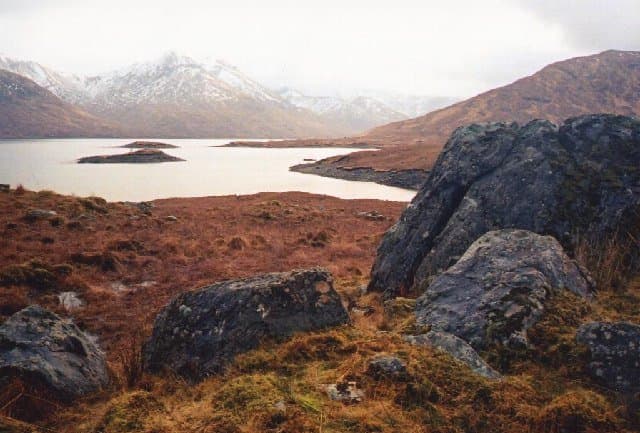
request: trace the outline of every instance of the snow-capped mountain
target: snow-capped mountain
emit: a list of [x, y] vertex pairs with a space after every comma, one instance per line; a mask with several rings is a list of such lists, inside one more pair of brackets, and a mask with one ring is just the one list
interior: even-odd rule
[[82, 92], [82, 82], [80, 78], [76, 76], [60, 73], [33, 61], [17, 60], [0, 54], [0, 68], [23, 76], [33, 81], [62, 99], [71, 102], [77, 98], [78, 94]]
[[395, 110], [375, 98], [364, 96], [358, 96], [350, 98], [344, 98], [333, 96], [308, 96], [297, 90], [288, 88], [282, 88], [277, 92], [281, 97], [296, 106], [307, 109], [321, 116], [331, 122], [341, 125], [345, 128], [358, 132], [363, 131], [378, 125], [406, 119], [406, 115]]
[[100, 76], [85, 78], [84, 85], [86, 103], [96, 106], [124, 106], [146, 104], [178, 103], [190, 106], [198, 104], [216, 104], [245, 99], [252, 99], [263, 102], [280, 102], [264, 88], [254, 81], [243, 75], [235, 68], [220, 62], [210, 66], [196, 61], [192, 58], [171, 52], [154, 61], [135, 64], [130, 67]]
[[220, 80], [250, 96], [256, 99], [266, 101], [283, 102], [278, 96], [254, 80], [248, 77], [237, 68], [222, 60], [215, 60], [212, 64], [207, 63], [207, 70], [217, 77]]
[[263, 138], [282, 137], [330, 137], [359, 133], [376, 126], [408, 118], [407, 114], [393, 108], [380, 98], [364, 95], [345, 98], [332, 96], [309, 96], [292, 89], [272, 90], [252, 79], [235, 67], [221, 60], [200, 62], [190, 57], [170, 52], [154, 60], [135, 64], [106, 74], [84, 77], [60, 73], [36, 62], [11, 59], [0, 55], [0, 67], [30, 79], [68, 103], [76, 105], [111, 124], [120, 125], [123, 134], [131, 136], [200, 137], [259, 137]]
[[[0, 69], [0, 138], [47, 137], [97, 137], [112, 136], [119, 133], [118, 127], [88, 113], [77, 106], [64, 101], [42, 86], [27, 77], [4, 69]], [[40, 74], [39, 78], [43, 79], [47, 77]], [[36, 66], [33, 71], [39, 71]]]
[[177, 137], [303, 137], [316, 135], [329, 136], [348, 132], [329, 123], [324, 119], [307, 110], [296, 107], [276, 95], [232, 66], [220, 61], [208, 64], [174, 53], [169, 53], [154, 61], [135, 64], [130, 67], [100, 76], [85, 78], [84, 83], [84, 99], [79, 103], [92, 113], [124, 125], [134, 135]]
[[438, 109], [446, 107], [458, 101], [458, 98], [442, 96], [431, 96], [411, 95], [388, 92], [371, 91], [369, 92], [364, 92], [363, 95], [369, 96], [382, 102], [393, 109], [404, 114], [409, 118], [417, 117]]

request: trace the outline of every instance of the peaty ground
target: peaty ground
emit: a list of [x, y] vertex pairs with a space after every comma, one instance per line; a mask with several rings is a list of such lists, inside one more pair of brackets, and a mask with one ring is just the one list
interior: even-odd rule
[[[254, 195], [157, 200], [151, 206], [106, 202], [102, 199], [63, 196], [50, 192], [12, 192], [0, 194], [0, 269], [10, 270], [19, 266], [51, 272], [51, 278], [8, 281], [0, 297], [0, 314], [5, 317], [30, 303], [38, 303], [62, 314], [71, 314], [81, 326], [97, 336], [109, 355], [135, 330], [147, 334], [157, 313], [175, 294], [220, 280], [248, 276], [253, 274], [316, 266], [328, 267], [341, 287], [355, 288], [366, 282], [380, 236], [398, 217], [406, 203], [371, 200], [346, 200], [304, 193], [262, 193]], [[68, 312], [59, 303], [58, 294], [63, 291], [74, 291], [85, 305]], [[32, 209], [53, 210], [58, 215], [47, 217], [26, 217]], [[359, 213], [376, 212], [385, 217], [369, 219]]]

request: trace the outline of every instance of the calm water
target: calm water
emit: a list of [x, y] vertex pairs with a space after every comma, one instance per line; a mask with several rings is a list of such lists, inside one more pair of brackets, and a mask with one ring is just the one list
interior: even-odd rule
[[44, 140], [0, 140], [0, 183], [21, 184], [32, 190], [48, 189], [61, 193], [82, 196], [97, 195], [112, 201], [125, 200], [137, 201], [164, 198], [257, 193], [263, 191], [299, 191], [326, 194], [344, 198], [370, 198], [401, 201], [409, 201], [415, 192], [366, 182], [354, 182], [290, 172], [288, 167], [303, 162], [304, 158], [320, 159], [334, 155], [348, 153], [357, 149], [302, 148], [276, 149], [210, 147], [223, 145], [231, 140], [206, 139], [158, 140], [182, 146], [176, 149], [165, 149], [166, 153], [183, 158], [187, 162], [171, 162], [155, 164], [76, 164], [75, 160], [84, 156], [104, 154], [125, 153], [128, 149], [114, 147], [134, 141], [130, 139], [48, 139]]

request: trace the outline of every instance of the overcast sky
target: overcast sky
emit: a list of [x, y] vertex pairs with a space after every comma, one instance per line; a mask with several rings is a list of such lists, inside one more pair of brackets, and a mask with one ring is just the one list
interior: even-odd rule
[[327, 0], [218, 0], [0, 0], [0, 52], [11, 57], [34, 60], [60, 70], [82, 74], [94, 74], [122, 67], [130, 63], [150, 60], [171, 49], [198, 59], [220, 58], [234, 64], [251, 76], [270, 86], [288, 85], [316, 94], [375, 89], [406, 93], [465, 97], [507, 83], [534, 72], [550, 62], [609, 49], [640, 50], [640, 0], [485, 0], [481, 1]]

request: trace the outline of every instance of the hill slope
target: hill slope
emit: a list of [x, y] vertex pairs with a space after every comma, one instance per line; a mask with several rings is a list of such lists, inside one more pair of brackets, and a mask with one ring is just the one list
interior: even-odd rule
[[492, 90], [472, 98], [414, 119], [393, 123], [376, 128], [366, 134], [366, 138], [395, 143], [419, 142], [443, 144], [456, 127], [469, 123], [488, 121], [515, 121], [521, 123], [537, 118], [545, 118], [555, 123], [569, 117], [596, 112], [605, 112], [626, 115], [636, 115], [640, 113], [640, 52], [607, 51], [597, 55], [575, 58], [551, 64], [533, 75], [521, 79], [509, 85]]
[[65, 137], [112, 136], [117, 133], [117, 128], [102, 120], [60, 99], [52, 93], [29, 79], [20, 75], [0, 69], [0, 138], [44, 137]]
[[490, 121], [515, 121], [523, 123], [536, 118], [544, 118], [556, 122], [574, 116], [592, 113], [612, 113], [626, 115], [640, 115], [640, 52], [610, 50], [591, 56], [574, 58], [552, 64], [532, 75], [450, 106], [413, 119], [393, 123], [376, 128], [363, 135], [349, 139], [348, 141], [382, 147], [378, 152], [366, 151], [354, 153], [346, 157], [335, 158], [322, 163], [336, 168], [365, 167], [380, 170], [429, 169], [452, 132], [458, 127], [470, 123]]

